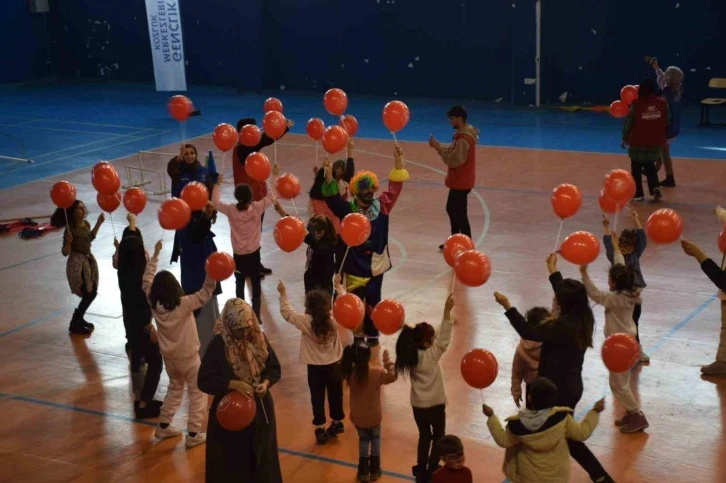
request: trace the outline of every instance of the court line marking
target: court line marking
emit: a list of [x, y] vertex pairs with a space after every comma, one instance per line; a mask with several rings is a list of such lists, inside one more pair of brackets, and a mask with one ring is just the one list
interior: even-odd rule
[[15, 127], [23, 129], [42, 130], [58, 132], [69, 132], [85, 134], [90, 134], [107, 135], [115, 137], [131, 137], [130, 135], [124, 134], [118, 134], [106, 132], [89, 131], [77, 130], [73, 130], [57, 128], [51, 128], [35, 126], [31, 126], [26, 124], [0, 124], [0, 127]]
[[25, 329], [35, 325], [49, 320], [65, 312], [65, 310], [61, 309], [39, 318], [6, 331], [0, 333], [0, 338], [7, 336]]
[[[91, 122], [83, 122], [45, 118], [27, 118], [15, 116], [1, 115], [0, 114], [0, 118], [18, 119], [23, 121], [32, 122], [41, 122], [46, 121], [51, 122], [71, 124], [88, 125], [92, 126], [111, 127], [133, 129], [143, 129], [139, 126], [131, 126], [123, 125], [107, 124]], [[159, 129], [151, 128], [146, 128], [147, 130], [164, 131]]]
[[[57, 409], [72, 411], [114, 420], [139, 424], [151, 427], [156, 427], [157, 423], [151, 421], [138, 419], [128, 416], [101, 411], [74, 406], [66, 404], [42, 400], [24, 396], [5, 393], [0, 393], [0, 399], [6, 399], [13, 400], [50, 407]], [[330, 458], [314, 454], [278, 447], [278, 452], [289, 455], [301, 457], [307, 459], [355, 469], [358, 465], [351, 462]], [[414, 481], [414, 478], [403, 474], [387, 471], [383, 471], [384, 476], [410, 481]]]
[[20, 262], [0, 268], [0, 271], [2, 271], [20, 266], [40, 260], [47, 258], [56, 254], [57, 253], [51, 253], [44, 255], [24, 261]]

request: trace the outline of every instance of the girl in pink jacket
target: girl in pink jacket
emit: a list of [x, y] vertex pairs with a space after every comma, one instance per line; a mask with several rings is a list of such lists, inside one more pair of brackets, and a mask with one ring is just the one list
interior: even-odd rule
[[[522, 400], [522, 382], [525, 382], [525, 394], [524, 401], [529, 408], [528, 397], [530, 384], [537, 378], [539, 365], [540, 353], [542, 343], [528, 340], [522, 339], [519, 344], [515, 353], [512, 365], [512, 377], [511, 393], [517, 407], [520, 407]], [[529, 310], [525, 315], [527, 322], [532, 325], [537, 325], [550, 315], [549, 310], [543, 307], [536, 307]]]

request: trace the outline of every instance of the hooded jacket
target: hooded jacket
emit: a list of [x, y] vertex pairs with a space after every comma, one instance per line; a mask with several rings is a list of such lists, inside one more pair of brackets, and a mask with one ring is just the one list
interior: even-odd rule
[[515, 352], [513, 360], [511, 383], [512, 381], [511, 392], [512, 396], [518, 398], [522, 396], [522, 381], [529, 385], [537, 377], [542, 343], [528, 340], [522, 339]]
[[[217, 285], [216, 281], [207, 277], [200, 291], [182, 297], [179, 304], [173, 310], [169, 310], [159, 304], [154, 307], [149, 299], [153, 315], [156, 320], [159, 338], [159, 346], [164, 359], [179, 361], [199, 356], [200, 343], [193, 311], [200, 309], [211, 297]], [[143, 278], [143, 289], [148, 299], [155, 276], [159, 258], [154, 257], [147, 263]]]
[[566, 440], [584, 441], [589, 438], [599, 421], [599, 415], [595, 410], [590, 411], [580, 423], [573, 418], [571, 409], [563, 407], [554, 407], [542, 410], [523, 410], [506, 420], [508, 424], [505, 430], [497, 416], [493, 415], [488, 418], [487, 425], [496, 443], [506, 449], [503, 471], [512, 483], [568, 483], [570, 476], [570, 456]]
[[452, 144], [440, 153], [441, 158], [448, 167], [445, 183], [448, 188], [459, 190], [471, 190], [475, 186], [476, 180], [476, 144], [479, 138], [479, 130], [471, 125], [467, 124], [465, 126], [457, 130], [454, 135]]

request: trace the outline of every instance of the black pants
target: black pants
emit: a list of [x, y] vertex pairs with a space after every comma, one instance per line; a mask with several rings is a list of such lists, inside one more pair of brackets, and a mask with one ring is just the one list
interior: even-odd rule
[[369, 346], [374, 347], [379, 345], [379, 332], [372, 321], [371, 314], [374, 307], [381, 301], [382, 295], [382, 288], [383, 274], [370, 278], [367, 284], [352, 291], [352, 293], [359, 297], [365, 303], [365, 313], [363, 327], [364, 333], [367, 339]]
[[641, 316], [642, 309], [642, 305], [641, 304], [637, 304], [634, 306], [633, 317], [636, 327], [636, 339], [640, 344], [639, 333], [639, 320]]
[[451, 235], [461, 233], [471, 237], [471, 230], [468, 218], [468, 195], [472, 190], [460, 190], [450, 189], [449, 192], [446, 206], [446, 210], [450, 220], [451, 230]]
[[97, 295], [97, 286], [94, 286], [92, 292], [87, 291], [85, 283], [83, 283], [81, 287], [82, 296], [79, 304], [74, 315], [74, 320], [81, 323], [86, 312], [92, 303], [95, 299]]
[[[606, 471], [595, 456], [583, 442], [579, 441], [575, 441], [568, 439], [567, 442], [571, 457], [588, 473], [592, 481], [596, 481], [601, 478], [610, 476]], [[571, 406], [567, 405], [574, 411], [576, 406]]]
[[440, 438], [444, 437], [446, 430], [446, 408], [444, 404], [428, 408], [413, 408], [414, 417], [419, 433], [419, 438], [417, 452], [417, 464], [420, 469], [425, 469], [430, 472], [437, 467], [439, 462], [439, 454], [436, 446]]
[[326, 421], [325, 406], [325, 397], [327, 392], [330, 418], [335, 421], [342, 421], [345, 416], [343, 408], [343, 385], [338, 362], [330, 365], [308, 365], [308, 383], [310, 391], [313, 411], [313, 425], [320, 426], [324, 425]]
[[632, 175], [635, 181], [636, 189], [635, 198], [639, 198], [644, 197], [644, 194], [642, 186], [642, 175], [644, 171], [647, 178], [647, 182], [650, 196], [653, 196], [655, 189], [659, 188], [659, 182], [655, 166], [655, 162], [638, 162], [631, 160], [631, 169]]
[[235, 277], [236, 281], [236, 297], [245, 300], [245, 283], [247, 278], [250, 278], [252, 289], [252, 307], [259, 321], [261, 322], [260, 314], [261, 302], [261, 294], [260, 249], [250, 254], [244, 255], [240, 255], [234, 254], [234, 258], [236, 267]]
[[163, 369], [163, 365], [162, 356], [160, 352], [159, 345], [151, 342], [149, 334], [143, 332], [132, 337], [128, 344], [130, 352], [130, 368], [131, 372], [140, 372], [141, 368], [141, 359], [145, 360], [147, 364], [147, 368], [140, 395], [140, 400], [148, 402], [152, 400], [157, 390]]

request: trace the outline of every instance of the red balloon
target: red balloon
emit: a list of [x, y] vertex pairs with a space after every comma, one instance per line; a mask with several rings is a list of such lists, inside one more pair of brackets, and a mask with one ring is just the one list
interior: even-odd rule
[[72, 206], [76, 199], [76, 190], [73, 184], [67, 181], [59, 181], [54, 184], [51, 189], [50, 194], [52, 201], [58, 208], [67, 209]]
[[555, 213], [559, 218], [564, 219], [571, 217], [578, 212], [582, 204], [582, 196], [580, 191], [575, 185], [569, 184], [562, 184], [554, 188], [551, 198], [552, 205]]
[[626, 117], [629, 113], [630, 109], [628, 105], [625, 102], [618, 100], [615, 101], [610, 104], [610, 112], [613, 117], [618, 118], [622, 118]]
[[119, 192], [111, 194], [107, 194], [97, 193], [97, 202], [100, 207], [104, 211], [108, 213], [112, 213], [120, 206], [121, 202], [121, 196]]
[[108, 195], [116, 193], [121, 188], [121, 181], [116, 169], [111, 165], [107, 163], [95, 166], [92, 172], [92, 183], [94, 187], [99, 193]]
[[123, 196], [123, 203], [126, 209], [132, 214], [137, 215], [143, 211], [147, 202], [147, 197], [145, 193], [141, 188], [135, 187], [126, 190]]
[[357, 133], [359, 127], [357, 119], [352, 115], [348, 114], [348, 115], [343, 116], [339, 124], [344, 127], [350, 137], [354, 137]]
[[604, 183], [604, 187], [605, 195], [622, 207], [628, 204], [633, 197], [636, 191], [635, 182], [630, 172], [623, 169], [614, 169], [605, 176]]
[[336, 298], [333, 308], [333, 315], [336, 321], [342, 326], [350, 330], [355, 330], [362, 324], [365, 313], [365, 306], [361, 299], [357, 296], [351, 293], [347, 293]]
[[262, 182], [269, 178], [271, 171], [271, 166], [269, 160], [265, 154], [258, 152], [252, 152], [247, 158], [245, 162], [245, 172], [253, 179]]
[[254, 399], [246, 397], [236, 391], [231, 391], [220, 399], [216, 412], [217, 421], [226, 431], [240, 431], [248, 427], [252, 422], [256, 415], [256, 403]]
[[221, 282], [231, 277], [235, 270], [235, 263], [233, 257], [227, 253], [221, 252], [215, 252], [209, 255], [205, 263], [205, 271], [210, 277], [218, 282]]
[[619, 205], [614, 201], [607, 197], [605, 193], [605, 189], [603, 188], [600, 193], [598, 199], [601, 210], [605, 213], [613, 214], [620, 211], [624, 206]]
[[401, 130], [406, 126], [410, 118], [410, 111], [406, 104], [400, 101], [391, 101], [384, 106], [383, 113], [383, 122], [387, 129], [393, 133], [399, 132]]
[[192, 211], [201, 211], [206, 205], [209, 200], [209, 192], [207, 187], [203, 183], [196, 181], [187, 184], [181, 191], [181, 197], [189, 206]]
[[607, 337], [602, 347], [601, 353], [603, 361], [608, 370], [615, 373], [621, 373], [629, 371], [635, 364], [639, 358], [640, 352], [640, 347], [634, 336], [622, 333], [618, 333]]
[[178, 230], [187, 226], [191, 218], [191, 209], [184, 200], [177, 198], [172, 198], [163, 202], [158, 209], [158, 219], [161, 227], [170, 230]]
[[308, 135], [311, 139], [315, 141], [319, 141], [322, 139], [325, 129], [324, 123], [321, 119], [317, 118], [311, 118], [307, 123], [306, 130]]
[[334, 88], [327, 91], [324, 96], [324, 107], [331, 115], [340, 116], [344, 114], [348, 106], [348, 98], [346, 93], [342, 90], [337, 88]]
[[274, 238], [280, 249], [288, 253], [296, 250], [303, 242], [307, 232], [305, 224], [299, 219], [291, 216], [287, 216], [278, 221], [274, 229]]
[[193, 106], [192, 102], [188, 97], [181, 95], [175, 95], [170, 98], [168, 105], [169, 112], [174, 119], [180, 122], [185, 121], [189, 118], [193, 110]]
[[282, 137], [285, 133], [287, 126], [286, 120], [283, 114], [277, 111], [268, 111], [263, 118], [263, 127], [266, 134], [276, 140]]
[[722, 253], [726, 253], [726, 226], [721, 232], [719, 235], [718, 240], [718, 245], [719, 249]]
[[105, 167], [109, 167], [115, 169], [112, 164], [106, 161], [100, 161], [93, 166], [92, 171], [92, 172], [96, 171], [96, 169]]
[[495, 356], [489, 351], [484, 349], [473, 349], [466, 354], [462, 359], [460, 367], [461, 373], [466, 383], [473, 388], [478, 389], [484, 389], [490, 386], [496, 380], [498, 373], [498, 363]]
[[248, 147], [255, 147], [259, 145], [261, 138], [262, 133], [260, 129], [255, 125], [246, 125], [242, 127], [240, 132], [239, 139], [241, 144]]
[[564, 240], [560, 248], [561, 254], [567, 261], [576, 265], [588, 265], [597, 259], [600, 251], [600, 244], [597, 238], [591, 233], [583, 231], [579, 231], [571, 234]]
[[276, 188], [281, 198], [288, 199], [296, 198], [301, 193], [301, 188], [299, 178], [293, 174], [285, 173], [279, 177], [276, 183]]
[[342, 150], [347, 146], [349, 139], [348, 134], [344, 128], [338, 125], [330, 126], [325, 130], [322, 140], [323, 149], [330, 154], [336, 153]]
[[239, 135], [235, 128], [231, 125], [226, 123], [221, 123], [215, 129], [213, 135], [213, 140], [216, 147], [222, 151], [226, 152], [234, 148], [239, 139]]
[[456, 259], [454, 265], [455, 274], [460, 281], [465, 285], [473, 287], [481, 286], [487, 282], [491, 274], [491, 265], [487, 256], [476, 250], [468, 250], [461, 253]]
[[638, 91], [635, 86], [631, 85], [626, 85], [621, 89], [620, 96], [622, 101], [628, 105], [631, 105], [638, 97]]
[[265, 113], [272, 111], [283, 113], [283, 106], [280, 100], [273, 97], [269, 97], [264, 103], [263, 107]]
[[683, 232], [683, 223], [679, 214], [671, 209], [664, 208], [658, 210], [651, 214], [646, 223], [646, 231], [649, 237], [653, 242], [661, 244], [669, 244], [679, 240]]
[[403, 306], [397, 301], [389, 299], [384, 299], [375, 306], [371, 314], [371, 318], [376, 328], [384, 335], [392, 335], [398, 332], [404, 324], [405, 318], [405, 311]]
[[444, 244], [443, 252], [446, 263], [451, 267], [454, 267], [455, 261], [462, 252], [475, 249], [475, 245], [469, 236], [462, 234], [456, 234], [449, 237]]
[[367, 217], [359, 213], [350, 213], [344, 217], [341, 223], [340, 235], [344, 242], [350, 247], [355, 247], [361, 245], [367, 241], [371, 233], [371, 227], [370, 222]]

